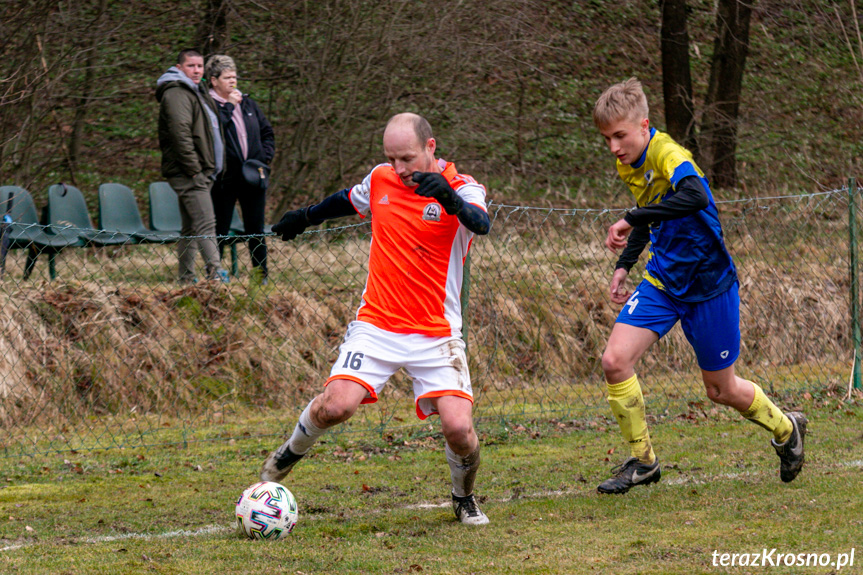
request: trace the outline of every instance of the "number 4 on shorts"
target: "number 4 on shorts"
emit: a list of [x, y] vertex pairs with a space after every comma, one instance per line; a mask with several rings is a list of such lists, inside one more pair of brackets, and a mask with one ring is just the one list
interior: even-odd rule
[[631, 315], [634, 311], [635, 308], [639, 302], [637, 298], [640, 292], [636, 290], [629, 299], [625, 305], [629, 307], [628, 312]]
[[362, 365], [362, 359], [364, 358], [364, 354], [361, 352], [347, 352], [346, 359], [342, 367], [343, 368], [349, 368], [353, 370], [359, 370]]

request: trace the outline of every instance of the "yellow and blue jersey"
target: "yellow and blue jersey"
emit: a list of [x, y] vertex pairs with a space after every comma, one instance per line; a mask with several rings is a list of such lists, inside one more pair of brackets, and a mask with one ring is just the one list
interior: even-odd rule
[[716, 206], [706, 178], [693, 160], [692, 154], [666, 134], [651, 128], [649, 144], [639, 160], [629, 165], [617, 161], [618, 173], [635, 197], [638, 208], [657, 204], [674, 194], [677, 183], [685, 177], [694, 176], [699, 178], [707, 194], [709, 202], [706, 208], [683, 218], [651, 223], [649, 228], [651, 245], [644, 278], [668, 295], [680, 301], [694, 302], [707, 300], [725, 292], [737, 281], [736, 268], [726, 248]]

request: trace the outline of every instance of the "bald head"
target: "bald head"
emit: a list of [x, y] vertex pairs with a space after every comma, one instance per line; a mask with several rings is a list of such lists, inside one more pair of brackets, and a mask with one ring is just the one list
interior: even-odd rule
[[392, 117], [387, 124], [383, 136], [383, 146], [385, 155], [404, 184], [410, 186], [414, 185], [410, 177], [414, 171], [426, 172], [439, 170], [434, 157], [436, 146], [429, 123], [419, 115], [411, 113], [401, 113]]
[[416, 136], [418, 142], [423, 145], [430, 139], [433, 138], [432, 128], [426, 119], [414, 113], [400, 113], [391, 117], [386, 126], [385, 133], [391, 127], [410, 128]]

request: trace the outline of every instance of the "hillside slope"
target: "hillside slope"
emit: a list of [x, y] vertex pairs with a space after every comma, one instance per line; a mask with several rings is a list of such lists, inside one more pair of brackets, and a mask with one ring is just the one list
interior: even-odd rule
[[[460, 169], [487, 183], [493, 201], [601, 205], [628, 203], [615, 180], [612, 163], [589, 119], [592, 104], [605, 86], [633, 75], [643, 79], [651, 101], [653, 125], [664, 127], [659, 47], [660, 16], [657, 2], [490, 0], [480, 3], [383, 0], [237, 1], [229, 15], [230, 39], [224, 50], [239, 62], [242, 89], [257, 99], [275, 126], [278, 146], [271, 197], [273, 211], [354, 183], [383, 158], [379, 144], [384, 120], [395, 112], [410, 110], [425, 114], [435, 128], [441, 155], [457, 161]], [[197, 2], [135, 1], [127, 3], [100, 1], [66, 4], [39, 1], [23, 7], [1, 7], [3, 92], [0, 103], [0, 184], [25, 185], [40, 199], [48, 183], [74, 182], [92, 198], [99, 183], [115, 181], [132, 186], [142, 198], [148, 182], [160, 179], [154, 80], [174, 61], [177, 50], [190, 44], [198, 19]], [[826, 3], [815, 0], [768, 0], [755, 3], [741, 110], [739, 157], [740, 189], [723, 192], [751, 196], [839, 187], [861, 167], [861, 80], [852, 55], [857, 36], [848, 2]], [[715, 24], [714, 1], [690, 1], [689, 27], [698, 116], [706, 86]], [[70, 140], [80, 125], [80, 152], [72, 163]]]

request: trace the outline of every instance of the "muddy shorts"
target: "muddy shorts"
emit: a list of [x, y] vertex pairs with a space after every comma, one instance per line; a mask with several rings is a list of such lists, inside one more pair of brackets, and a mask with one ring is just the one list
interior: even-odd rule
[[456, 337], [432, 337], [420, 334], [403, 334], [386, 331], [362, 321], [353, 321], [349, 325], [336, 362], [333, 366], [326, 384], [335, 379], [344, 379], [356, 382], [366, 388], [367, 396], [361, 403], [374, 403], [389, 379], [399, 368], [403, 368], [412, 379], [417, 417], [424, 419], [436, 412], [430, 399], [447, 395], [459, 396], [474, 402], [463, 339]]

